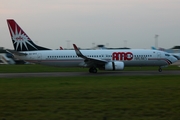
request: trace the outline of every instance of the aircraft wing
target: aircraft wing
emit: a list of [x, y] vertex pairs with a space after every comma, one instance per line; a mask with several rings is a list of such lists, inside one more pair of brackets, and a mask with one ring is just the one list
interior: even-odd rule
[[108, 61], [100, 59], [90, 58], [83, 55], [75, 44], [73, 44], [73, 46], [78, 57], [79, 57], [83, 58], [85, 63], [89, 66], [96, 64], [100, 65], [101, 64], [102, 65], [108, 62]]
[[14, 50], [6, 49], [7, 52], [11, 54], [19, 56], [23, 56], [28, 55], [26, 53], [22, 53]]

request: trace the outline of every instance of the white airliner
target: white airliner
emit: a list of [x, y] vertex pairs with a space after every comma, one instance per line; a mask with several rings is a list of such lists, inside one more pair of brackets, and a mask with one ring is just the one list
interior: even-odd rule
[[17, 58], [21, 60], [24, 60], [28, 62], [36, 63], [44, 65], [47, 65], [63, 67], [77, 67], [79, 66], [84, 67], [88, 67], [90, 73], [95, 73], [97, 72], [97, 68], [100, 70], [107, 70], [111, 71], [122, 70], [125, 68], [123, 67], [132, 66], [158, 66], [159, 68], [159, 72], [163, 71], [162, 70], [161, 66], [166, 66], [171, 64], [177, 61], [177, 59], [173, 56], [172, 55], [162, 51], [156, 50], [133, 49], [129, 49], [121, 50], [123, 49], [111, 50], [79, 50], [75, 44], [73, 44], [73, 46], [75, 50], [53, 50], [43, 47], [36, 45], [27, 35], [13, 19], [8, 19], [7, 22], [12, 40], [14, 47], [15, 50], [6, 50], [11, 53]]

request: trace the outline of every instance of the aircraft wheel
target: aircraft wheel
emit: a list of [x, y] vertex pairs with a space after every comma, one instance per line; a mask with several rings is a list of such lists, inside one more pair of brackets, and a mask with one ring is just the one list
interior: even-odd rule
[[161, 67], [157, 70], [160, 72], [162, 72], [162, 68]]
[[90, 67], [89, 69], [89, 73], [92, 73], [92, 69]]
[[97, 69], [95, 67], [91, 67], [89, 70], [90, 73], [97, 73]]
[[97, 69], [95, 68], [93, 68], [93, 73], [97, 73]]

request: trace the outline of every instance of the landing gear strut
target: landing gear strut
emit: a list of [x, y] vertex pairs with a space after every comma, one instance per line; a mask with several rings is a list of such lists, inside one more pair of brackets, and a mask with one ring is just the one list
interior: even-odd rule
[[95, 67], [91, 67], [90, 69], [89, 67], [89, 73], [97, 73], [97, 69]]
[[158, 70], [160, 72], [162, 72], [162, 68], [160, 66]]

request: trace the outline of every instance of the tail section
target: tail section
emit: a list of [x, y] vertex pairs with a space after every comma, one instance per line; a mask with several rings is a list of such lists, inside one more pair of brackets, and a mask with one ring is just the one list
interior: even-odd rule
[[33, 42], [28, 36], [20, 27], [13, 19], [8, 19], [7, 22], [10, 33], [12, 40], [14, 48], [17, 51], [29, 51], [44, 50], [50, 50], [50, 49], [39, 46], [34, 43]]
[[150, 48], [153, 50], [158, 50], [153, 46]]

